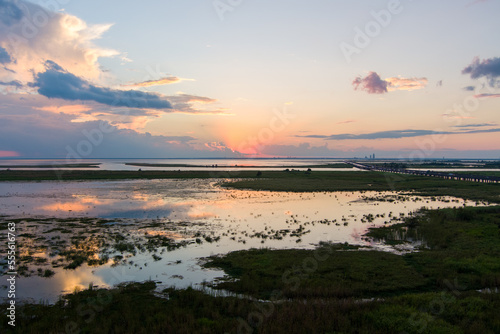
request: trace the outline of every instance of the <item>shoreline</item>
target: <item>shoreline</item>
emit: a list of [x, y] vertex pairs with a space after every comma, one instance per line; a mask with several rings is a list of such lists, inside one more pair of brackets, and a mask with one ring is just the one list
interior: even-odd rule
[[433, 196], [452, 196], [475, 200], [482, 200], [494, 203], [500, 203], [500, 185], [493, 183], [483, 183], [443, 179], [416, 175], [397, 174], [374, 171], [300, 171], [296, 170], [290, 171], [163, 171], [113, 171], [91, 170], [39, 170], [35, 171], [17, 170], [0, 171], [0, 182], [72, 181], [107, 181], [130, 180], [169, 179], [211, 179], [220, 180], [220, 184], [224, 187], [235, 189], [286, 192], [324, 192], [347, 191], [394, 191], [411, 192], [422, 195]]

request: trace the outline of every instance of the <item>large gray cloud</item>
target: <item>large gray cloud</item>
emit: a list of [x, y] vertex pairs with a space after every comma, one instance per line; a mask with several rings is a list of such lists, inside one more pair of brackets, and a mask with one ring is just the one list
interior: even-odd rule
[[46, 71], [36, 75], [34, 83], [30, 86], [38, 88], [38, 93], [49, 98], [58, 98], [66, 100], [94, 101], [103, 104], [116, 107], [141, 108], [148, 109], [172, 109], [171, 103], [160, 95], [136, 90], [130, 90], [124, 91], [95, 86], [71, 73], [68, 72], [52, 61], [46, 61]]
[[23, 16], [23, 14], [22, 10], [15, 1], [7, 0], [0, 0], [0, 13], [1, 23], [5, 24], [5, 25], [9, 26], [19, 21], [20, 21]]
[[[26, 106], [18, 103], [20, 99], [0, 97], [0, 100], [5, 107], [0, 112], [0, 143], [4, 144], [0, 149], [17, 152], [23, 157], [35, 157], [66, 158], [69, 153], [74, 151], [80, 153], [79, 148], [91, 147], [91, 151], [87, 154], [79, 154], [83, 158], [101, 158], [166, 157], [184, 157], [210, 155], [210, 152], [196, 150], [192, 143], [197, 139], [191, 136], [155, 135], [119, 128], [103, 121], [79, 122], [72, 122], [72, 115], [56, 114], [29, 107], [28, 104], [37, 104], [42, 99], [36, 95], [25, 97]], [[89, 142], [93, 145], [81, 146], [81, 142]], [[106, 132], [99, 131], [105, 127]], [[72, 155], [70, 159], [76, 159]]]

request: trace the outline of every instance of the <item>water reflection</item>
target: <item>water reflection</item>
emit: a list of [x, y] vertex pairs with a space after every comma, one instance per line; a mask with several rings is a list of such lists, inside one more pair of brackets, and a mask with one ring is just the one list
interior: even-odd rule
[[[368, 228], [397, 222], [423, 207], [432, 208], [471, 205], [476, 203], [454, 198], [427, 198], [416, 196], [405, 196], [391, 192], [284, 193], [274, 192], [227, 190], [217, 187], [214, 180], [135, 180], [131, 181], [86, 182], [13, 182], [0, 184], [1, 213], [10, 216], [3, 219], [23, 218], [16, 223], [19, 232], [18, 243], [27, 268], [25, 277], [19, 277], [19, 297], [53, 300], [62, 292], [68, 292], [93, 284], [106, 287], [125, 281], [154, 279], [165, 285], [185, 286], [200, 283], [221, 275], [219, 271], [201, 269], [198, 263], [200, 257], [254, 247], [295, 248], [312, 248], [321, 241], [341, 242], [382, 247], [363, 236]], [[48, 278], [43, 277], [46, 270], [52, 270], [55, 274]]]

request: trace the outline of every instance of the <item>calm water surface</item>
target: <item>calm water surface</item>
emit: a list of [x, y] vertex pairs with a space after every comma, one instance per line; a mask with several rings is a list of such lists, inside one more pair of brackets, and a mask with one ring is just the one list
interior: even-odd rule
[[[59, 227], [68, 229], [67, 222], [56, 221], [56, 217], [78, 221], [85, 217], [108, 220], [106, 225], [110, 233], [122, 233], [137, 241], [147, 235], [164, 234], [180, 242], [185, 242], [185, 246], [174, 250], [158, 249], [156, 254], [162, 259], [153, 258], [150, 251], [139, 251], [134, 254], [124, 255], [126, 261], [114, 266], [112, 261], [99, 266], [84, 265], [72, 270], [53, 268], [55, 275], [48, 279], [34, 275], [17, 278], [17, 295], [23, 299], [55, 301], [60, 294], [71, 292], [76, 288], [85, 288], [92, 284], [103, 287], [109, 287], [122, 282], [153, 279], [165, 286], [174, 285], [180, 287], [199, 284], [224, 275], [220, 271], [203, 269], [199, 266], [200, 258], [255, 247], [290, 248], [313, 248], [321, 241], [342, 242], [383, 247], [362, 237], [368, 228], [393, 223], [423, 207], [430, 208], [456, 207], [465, 205], [472, 206], [477, 203], [455, 198], [430, 198], [386, 192], [374, 192], [296, 193], [230, 190], [219, 187], [216, 180], [144, 180], [93, 182], [0, 182], [0, 212], [6, 220], [16, 218], [38, 218], [17, 222], [18, 235], [31, 234], [31, 239], [18, 236], [18, 247], [25, 252], [54, 235], [48, 230]], [[50, 268], [50, 263], [58, 256], [49, 248], [40, 247], [36, 256], [46, 258], [48, 264], [37, 266], [43, 269]], [[60, 235], [68, 239], [77, 235], [76, 229]], [[1, 293], [5, 294], [6, 284], [2, 282]]]

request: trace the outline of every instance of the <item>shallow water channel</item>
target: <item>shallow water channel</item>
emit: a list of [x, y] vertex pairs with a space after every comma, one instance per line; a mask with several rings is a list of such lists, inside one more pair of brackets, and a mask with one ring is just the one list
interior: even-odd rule
[[[202, 269], [199, 262], [207, 256], [256, 247], [285, 248], [313, 248], [321, 241], [364, 245], [395, 251], [364, 236], [368, 228], [395, 223], [423, 208], [436, 208], [483, 205], [483, 204], [450, 197], [432, 198], [392, 192], [334, 192], [298, 193], [232, 190], [220, 187], [215, 180], [150, 180], [71, 182], [0, 182], [1, 255], [0, 266], [6, 272], [6, 222], [16, 222], [18, 265], [22, 266], [17, 282], [17, 295], [21, 300], [53, 302], [62, 294], [93, 285], [107, 288], [122, 282], [154, 280], [163, 286], [196, 286], [224, 275], [222, 271]], [[0, 283], [0, 297], [5, 297], [7, 283], [3, 279]], [[76, 257], [72, 264], [69, 255]], [[83, 253], [86, 259], [78, 260]]]

